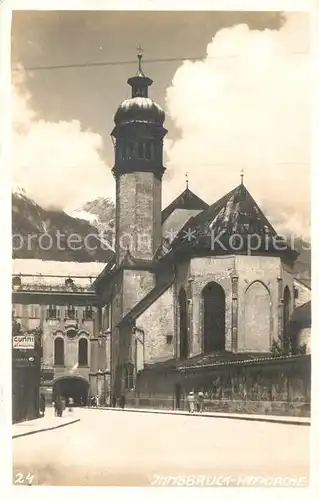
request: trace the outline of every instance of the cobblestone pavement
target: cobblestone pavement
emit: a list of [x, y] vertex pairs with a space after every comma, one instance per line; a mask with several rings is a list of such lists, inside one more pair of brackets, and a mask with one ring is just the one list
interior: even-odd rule
[[246, 486], [248, 476], [259, 478], [256, 486], [270, 478], [308, 478], [310, 427], [238, 420], [204, 418], [194, 418], [184, 415], [151, 414], [122, 411], [101, 411], [93, 409], [75, 409], [73, 418], [80, 418], [80, 422], [66, 427], [23, 437], [13, 440], [14, 484], [63, 485], [165, 485], [165, 476], [173, 477], [169, 485], [183, 486], [175, 477], [205, 476], [209, 478], [201, 484], [209, 486]]

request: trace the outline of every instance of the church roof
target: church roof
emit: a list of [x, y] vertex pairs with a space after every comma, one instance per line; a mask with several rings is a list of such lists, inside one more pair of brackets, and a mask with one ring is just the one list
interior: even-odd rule
[[[204, 249], [217, 250], [223, 246], [230, 248], [234, 251], [247, 251], [248, 235], [255, 235], [255, 240], [251, 240], [251, 245], [256, 245], [259, 236], [258, 250], [266, 251], [274, 251], [274, 243], [276, 240], [278, 249], [282, 251], [283, 249], [278, 242], [279, 238], [275, 230], [263, 213], [243, 183], [241, 184], [218, 200], [196, 216], [188, 220], [173, 242], [171, 248], [177, 248], [185, 244], [198, 249]], [[218, 248], [212, 248], [212, 235], [215, 241], [218, 236], [216, 245], [223, 244]], [[287, 252], [292, 252], [288, 246], [287, 242], [285, 242]], [[237, 249], [237, 246], [241, 243], [242, 247]], [[296, 257], [298, 252], [294, 252]]]
[[202, 211], [210, 206], [195, 194], [187, 187], [184, 191], [167, 206], [162, 212], [162, 223], [164, 223], [167, 218], [177, 209], [198, 210]]

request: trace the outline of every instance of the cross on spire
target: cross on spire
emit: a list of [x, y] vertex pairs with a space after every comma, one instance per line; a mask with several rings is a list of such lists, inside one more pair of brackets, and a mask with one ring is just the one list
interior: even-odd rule
[[188, 178], [188, 172], [186, 172], [185, 175], [186, 185], [186, 189], [188, 189], [188, 181], [189, 183]]
[[244, 169], [242, 169], [241, 172], [240, 177], [241, 175], [241, 184], [245, 183], [243, 182], [244, 176]]
[[142, 45], [140, 43], [137, 48], [137, 55], [139, 63], [138, 64], [138, 75], [140, 76], [144, 76], [141, 65], [141, 63], [143, 52], [144, 49], [140, 46]]

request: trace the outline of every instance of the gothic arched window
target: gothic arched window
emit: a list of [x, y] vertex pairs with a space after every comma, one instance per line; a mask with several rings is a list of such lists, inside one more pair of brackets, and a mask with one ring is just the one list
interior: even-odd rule
[[59, 337], [55, 339], [54, 344], [54, 364], [57, 366], [63, 366], [64, 364], [64, 339]]
[[85, 338], [81, 338], [79, 341], [78, 359], [79, 365], [80, 366], [87, 366], [88, 364], [88, 342]]
[[185, 289], [181, 287], [179, 294], [179, 323], [180, 329], [179, 327], [180, 333], [180, 358], [184, 359], [188, 357], [189, 353], [188, 327], [187, 322], [187, 298]]
[[204, 353], [209, 353], [215, 351], [221, 351], [225, 350], [225, 292], [221, 285], [215, 282], [211, 282], [205, 286], [202, 294], [204, 306]]
[[290, 316], [291, 296], [290, 291], [288, 286], [286, 286], [284, 290], [284, 297], [283, 318], [283, 335], [284, 345], [285, 347], [289, 347], [289, 335], [288, 328]]
[[132, 364], [130, 362], [129, 364], [125, 366], [125, 389], [128, 390], [133, 389], [134, 385], [134, 368]]

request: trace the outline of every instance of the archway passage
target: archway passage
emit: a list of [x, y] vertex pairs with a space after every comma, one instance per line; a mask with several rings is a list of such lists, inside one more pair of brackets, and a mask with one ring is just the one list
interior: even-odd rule
[[211, 282], [205, 286], [203, 292], [204, 314], [204, 353], [209, 353], [215, 351], [225, 351], [225, 293], [221, 285], [215, 282]]
[[88, 394], [89, 388], [89, 384], [86, 380], [79, 378], [70, 376], [59, 379], [54, 382], [53, 389], [53, 399], [55, 400], [56, 397], [59, 396], [66, 399], [73, 398], [75, 406], [81, 406], [87, 403]]

